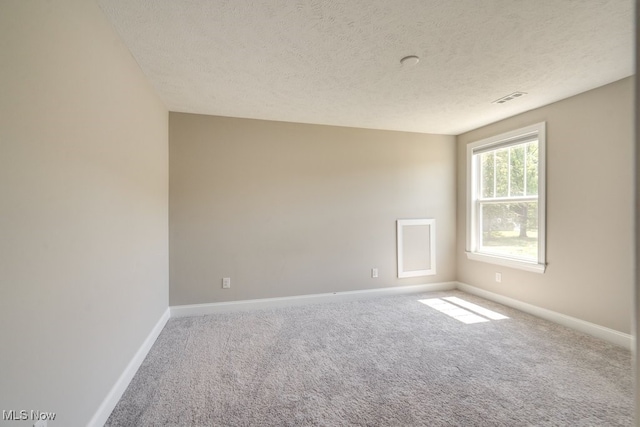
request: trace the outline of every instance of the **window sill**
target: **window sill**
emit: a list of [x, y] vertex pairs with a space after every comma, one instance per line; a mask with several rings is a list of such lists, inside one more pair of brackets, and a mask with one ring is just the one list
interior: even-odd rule
[[468, 259], [478, 261], [499, 265], [541, 274], [545, 272], [546, 268], [546, 264], [541, 264], [530, 262], [516, 260], [497, 256], [494, 256], [467, 251], [466, 254]]

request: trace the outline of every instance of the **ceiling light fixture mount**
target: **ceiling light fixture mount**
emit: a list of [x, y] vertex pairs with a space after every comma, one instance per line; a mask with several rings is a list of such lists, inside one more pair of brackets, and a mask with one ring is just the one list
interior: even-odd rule
[[408, 55], [410, 56], [403, 57], [400, 61], [401, 65], [406, 66], [413, 66], [417, 65], [420, 60], [421, 59], [417, 56], [413, 55]]

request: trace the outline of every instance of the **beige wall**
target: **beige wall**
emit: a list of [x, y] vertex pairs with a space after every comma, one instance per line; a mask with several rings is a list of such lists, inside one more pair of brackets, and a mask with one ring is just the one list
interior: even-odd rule
[[[455, 137], [430, 135], [170, 113], [170, 305], [176, 305], [356, 290], [455, 280]], [[437, 224], [437, 276], [398, 279], [396, 264], [396, 218], [436, 218]], [[232, 277], [232, 289], [221, 289], [222, 277]], [[380, 278], [371, 279], [371, 267], [379, 267]]]
[[[94, 3], [86, 0], [3, 1], [0, 21], [0, 189], [0, 409], [57, 411], [57, 419], [50, 426], [85, 426], [168, 305], [168, 113], [149, 86], [138, 67]], [[15, 425], [32, 425], [23, 421]]]
[[[458, 214], [457, 239], [458, 281], [629, 334], [632, 322], [634, 257], [633, 212], [633, 80], [628, 78], [623, 80], [458, 136]], [[469, 260], [465, 257], [466, 161], [466, 144], [541, 121], [547, 122], [547, 272], [542, 275]], [[495, 283], [495, 272], [502, 272], [502, 283]]]

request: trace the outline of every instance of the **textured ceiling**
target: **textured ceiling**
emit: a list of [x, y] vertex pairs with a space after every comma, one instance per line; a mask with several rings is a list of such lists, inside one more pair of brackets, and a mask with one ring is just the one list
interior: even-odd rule
[[[273, 120], [431, 133], [458, 134], [620, 79], [633, 74], [633, 0], [190, 0], [97, 0], [100, 5], [167, 106], [170, 111]], [[496, 99], [520, 90], [529, 94], [504, 104], [491, 104]], [[401, 66], [400, 58], [412, 54], [422, 58], [415, 67]]]

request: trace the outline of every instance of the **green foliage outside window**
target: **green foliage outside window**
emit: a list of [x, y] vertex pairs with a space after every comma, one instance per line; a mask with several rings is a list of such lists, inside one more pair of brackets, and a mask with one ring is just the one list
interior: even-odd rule
[[538, 214], [537, 210], [538, 180], [538, 141], [505, 147], [480, 154], [480, 213], [482, 228], [481, 246], [490, 251], [507, 255], [537, 259], [537, 248]]

